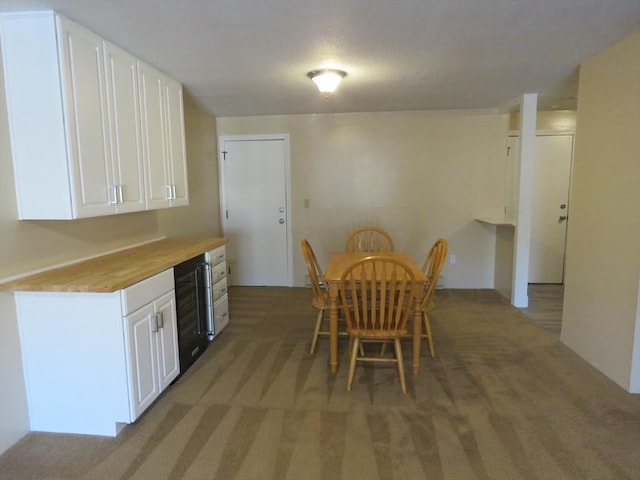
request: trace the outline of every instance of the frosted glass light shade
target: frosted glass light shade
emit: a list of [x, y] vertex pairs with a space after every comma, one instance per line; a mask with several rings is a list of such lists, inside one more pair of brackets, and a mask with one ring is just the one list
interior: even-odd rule
[[325, 93], [333, 93], [340, 83], [342, 79], [346, 76], [346, 72], [340, 70], [330, 69], [321, 69], [323, 70], [310, 71], [307, 75], [317, 86], [320, 92]]

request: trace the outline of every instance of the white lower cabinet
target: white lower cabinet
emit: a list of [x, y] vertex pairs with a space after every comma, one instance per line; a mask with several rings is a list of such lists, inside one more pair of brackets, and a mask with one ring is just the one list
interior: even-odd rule
[[131, 419], [135, 419], [144, 412], [179, 373], [179, 363], [178, 359], [175, 296], [173, 290], [133, 313], [124, 317], [127, 361], [129, 373]]
[[123, 290], [109, 293], [15, 292], [31, 430], [40, 431], [115, 436], [128, 423], [132, 423], [160, 394], [179, 373], [176, 315], [173, 269], [169, 269]]

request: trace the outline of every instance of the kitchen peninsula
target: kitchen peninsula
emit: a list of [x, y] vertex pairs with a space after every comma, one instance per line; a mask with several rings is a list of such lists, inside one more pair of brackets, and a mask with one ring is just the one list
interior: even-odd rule
[[224, 254], [225, 238], [199, 238], [195, 239], [164, 239], [71, 264], [0, 284], [0, 290], [14, 292], [25, 376], [31, 431], [42, 431], [116, 436], [126, 424], [134, 422], [156, 399], [179, 374], [176, 313], [176, 297], [174, 289], [174, 266], [199, 255], [215, 250]]

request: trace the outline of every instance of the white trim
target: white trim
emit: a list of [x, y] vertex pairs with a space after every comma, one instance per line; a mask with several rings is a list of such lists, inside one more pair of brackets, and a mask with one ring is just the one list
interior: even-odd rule
[[[565, 135], [575, 135], [575, 129], [541, 129], [536, 131], [536, 136], [544, 136]], [[509, 137], [519, 137], [520, 135], [519, 131], [510, 130], [508, 134]]]
[[224, 175], [223, 149], [225, 141], [251, 141], [280, 140], [284, 141], [285, 159], [285, 190], [287, 219], [286, 223], [287, 233], [287, 286], [293, 287], [293, 256], [292, 221], [291, 180], [290, 145], [290, 135], [286, 133], [282, 134], [266, 134], [244, 135], [227, 135], [219, 136], [218, 141], [218, 167], [220, 212], [223, 235], [226, 227], [226, 217], [225, 212], [227, 208], [225, 195], [226, 187]]

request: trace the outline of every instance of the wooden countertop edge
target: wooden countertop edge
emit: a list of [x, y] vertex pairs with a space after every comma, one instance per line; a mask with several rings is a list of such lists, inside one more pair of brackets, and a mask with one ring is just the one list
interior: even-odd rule
[[209, 238], [185, 238], [165, 239], [53, 269], [0, 284], [0, 291], [27, 292], [58, 292], [111, 293], [125, 288], [203, 253], [228, 243], [226, 238], [207, 237]]

